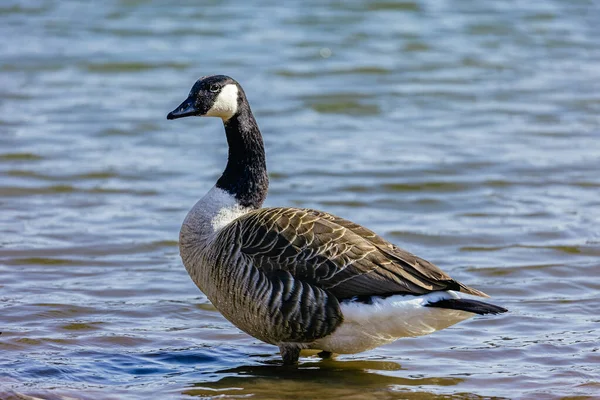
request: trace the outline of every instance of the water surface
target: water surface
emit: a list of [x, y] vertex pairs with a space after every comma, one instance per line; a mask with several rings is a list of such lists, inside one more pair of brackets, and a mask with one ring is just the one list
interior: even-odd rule
[[[0, 6], [0, 340], [0, 398], [15, 398], [22, 394], [44, 398], [119, 399], [158, 398], [362, 399], [503, 398], [600, 398], [599, 284], [600, 268], [600, 8], [597, 2], [548, 0], [544, 2], [400, 1], [299, 2], [295, 5], [265, 1], [250, 5], [238, 0], [215, 2], [130, 0], [100, 2], [5, 0]], [[218, 119], [165, 120], [166, 114], [181, 102], [197, 77], [217, 73], [232, 75], [244, 86], [265, 138], [271, 182], [267, 204], [320, 208], [366, 225], [399, 245], [434, 262], [456, 278], [486, 292], [512, 312], [491, 318], [478, 317], [430, 336], [403, 340], [366, 353], [322, 361], [312, 353], [303, 354], [299, 368], [280, 368], [277, 349], [245, 335], [225, 321], [189, 279], [177, 254], [179, 225], [192, 204], [211, 187], [225, 165], [227, 149], [222, 127]]]

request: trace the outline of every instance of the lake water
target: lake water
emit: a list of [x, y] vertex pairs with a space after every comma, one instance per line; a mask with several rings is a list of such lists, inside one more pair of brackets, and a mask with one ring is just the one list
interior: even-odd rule
[[[117, 0], [98, 2], [41, 0], [2, 0], [0, 12], [0, 398], [152, 399], [214, 398], [299, 399], [478, 399], [483, 398], [600, 399], [600, 3], [592, 1], [508, 1], [376, 0], [281, 2]], [[484, 291], [511, 312], [500, 316], [478, 317], [429, 336], [402, 340], [369, 352], [322, 361], [312, 353], [303, 354], [299, 368], [280, 368], [277, 350], [242, 333], [221, 317], [188, 277], [177, 252], [178, 229], [189, 208], [213, 185], [225, 165], [227, 150], [222, 124], [216, 119], [165, 120], [166, 114], [183, 100], [197, 77], [210, 74], [228, 74], [243, 84], [265, 138], [271, 186], [266, 205], [299, 206], [326, 210], [370, 227], [397, 244], [439, 265], [455, 278]]]

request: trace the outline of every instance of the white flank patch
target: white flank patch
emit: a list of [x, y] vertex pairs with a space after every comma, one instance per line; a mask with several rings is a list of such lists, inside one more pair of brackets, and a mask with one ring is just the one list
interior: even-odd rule
[[226, 121], [236, 114], [238, 107], [238, 87], [234, 84], [228, 84], [222, 88], [210, 110], [204, 116], [210, 116], [219, 117]]
[[445, 299], [467, 297], [453, 291], [435, 292], [420, 296], [402, 295], [397, 295], [384, 298], [375, 298], [372, 304], [349, 301], [341, 303], [341, 310], [345, 321], [330, 335], [311, 343], [310, 348], [319, 349], [341, 354], [350, 354], [365, 351], [394, 341], [399, 338], [421, 336], [443, 329], [475, 315], [464, 311], [430, 307], [425, 307], [426, 304]]

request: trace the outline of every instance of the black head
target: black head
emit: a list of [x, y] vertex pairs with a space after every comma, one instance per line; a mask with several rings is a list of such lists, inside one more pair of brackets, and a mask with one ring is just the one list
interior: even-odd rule
[[226, 121], [235, 115], [238, 111], [243, 92], [239, 84], [233, 79], [224, 75], [215, 75], [200, 78], [193, 86], [186, 100], [173, 111], [166, 116], [168, 120], [191, 116], [210, 116], [219, 117]]

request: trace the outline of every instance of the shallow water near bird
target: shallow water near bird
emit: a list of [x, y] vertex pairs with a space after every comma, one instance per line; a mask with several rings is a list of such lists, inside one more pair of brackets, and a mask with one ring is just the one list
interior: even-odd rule
[[[101, 2], [9, 0], [0, 4], [0, 203], [0, 399], [29, 395], [42, 398], [113, 399], [161, 398], [359, 399], [600, 398], [599, 288], [600, 264], [600, 68], [600, 9], [596, 3], [579, 1], [513, 2], [372, 1], [246, 4], [240, 1], [162, 3], [154, 0]], [[177, 241], [180, 224], [195, 201], [211, 188], [224, 166], [228, 149], [219, 119], [165, 120], [166, 114], [183, 101], [196, 77], [216, 73], [230, 75], [242, 83], [265, 139], [271, 184], [266, 205], [312, 207], [346, 217], [371, 228], [398, 245], [433, 262], [458, 279], [491, 295], [492, 301], [511, 310], [505, 315], [475, 318], [429, 336], [407, 339], [364, 353], [322, 360], [313, 351], [303, 354], [298, 368], [281, 367], [277, 349], [247, 336], [226, 322], [189, 279], [178, 255]]]

